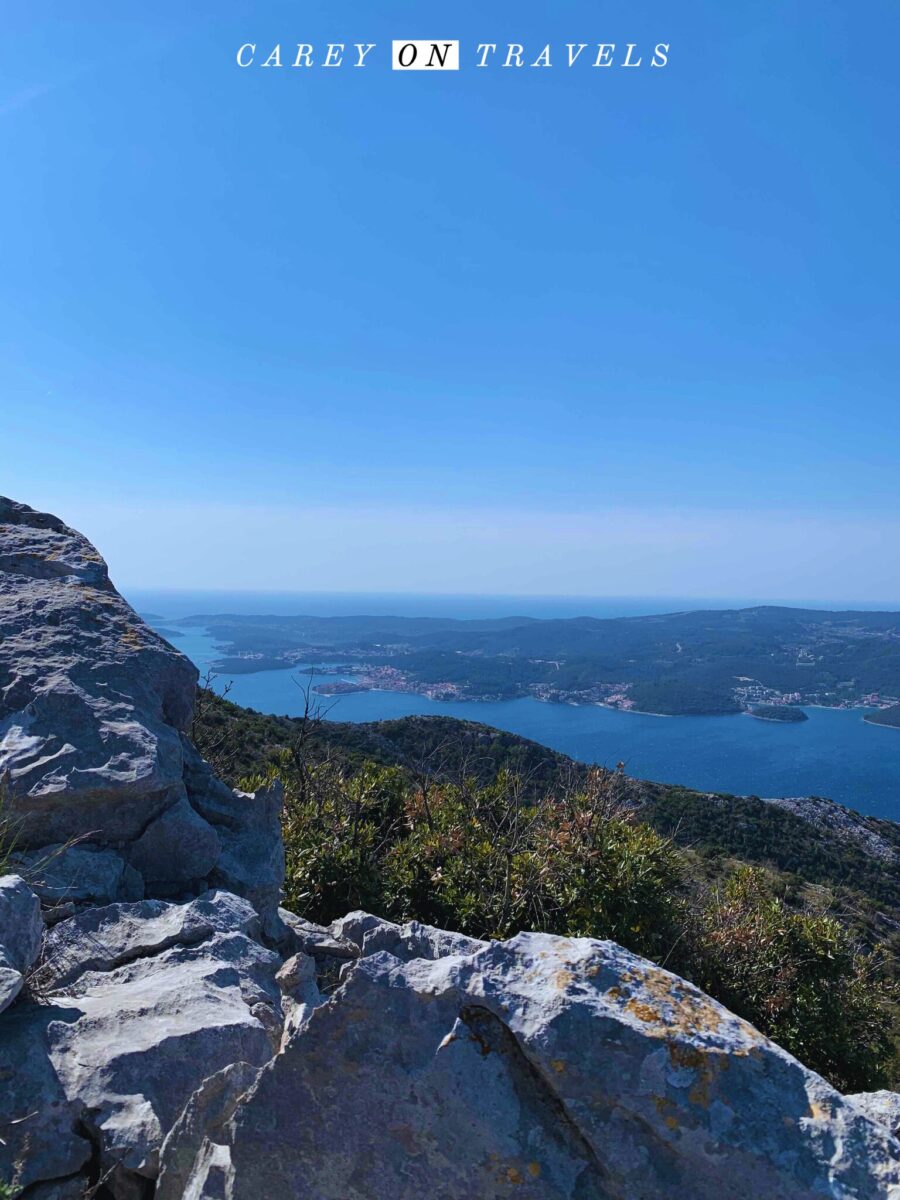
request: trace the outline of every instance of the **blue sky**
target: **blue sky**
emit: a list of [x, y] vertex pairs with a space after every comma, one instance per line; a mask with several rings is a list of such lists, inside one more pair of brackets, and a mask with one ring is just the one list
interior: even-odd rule
[[[723, 5], [719, 0], [572, 2], [230, 2], [19, 0], [6, 6], [0, 60], [2, 462], [0, 491], [58, 513], [95, 539], [125, 586], [326, 590], [679, 595], [900, 601], [898, 281], [897, 4], [872, 0], [863, 19], [844, 3]], [[367, 70], [238, 70], [234, 51], [242, 42], [269, 44], [377, 42]], [[391, 73], [383, 59], [392, 37], [460, 38], [465, 64], [459, 74]], [[565, 68], [567, 42], [670, 43], [665, 70]], [[553, 50], [553, 69], [473, 69], [474, 44], [513, 41]]]

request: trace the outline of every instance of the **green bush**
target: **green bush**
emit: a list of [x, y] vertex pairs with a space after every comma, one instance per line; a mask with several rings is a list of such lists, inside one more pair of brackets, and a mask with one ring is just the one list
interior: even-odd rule
[[774, 892], [764, 871], [743, 867], [728, 882], [723, 890], [689, 915], [685, 969], [698, 985], [846, 1092], [890, 1085], [892, 1053], [892, 994], [879, 953], [861, 954], [842, 925], [830, 915], [791, 910]]
[[493, 783], [484, 787], [440, 785], [432, 789], [427, 812], [420, 795], [407, 798], [409, 834], [392, 848], [385, 865], [392, 909], [399, 915], [411, 915], [479, 937], [508, 937], [526, 927], [569, 936], [609, 937], [644, 953], [660, 952], [673, 935], [675, 910], [673, 900], [678, 884], [678, 861], [670, 843], [640, 824], [614, 802], [614, 777], [598, 772], [582, 789], [556, 797], [527, 800], [520, 778], [501, 771]]
[[[521, 776], [501, 771], [489, 785], [413, 782], [406, 772], [369, 763], [351, 774], [330, 763], [299, 764], [287, 753], [271, 770], [282, 775], [286, 798], [283, 825], [287, 864], [286, 906], [312, 921], [327, 922], [358, 906], [399, 921], [413, 918], [480, 937], [507, 937], [526, 927], [571, 936], [609, 937], [646, 954], [661, 954], [676, 936], [680, 861], [670, 842], [636, 821], [615, 799], [617, 777], [598, 771], [580, 788], [556, 797], [528, 798]], [[266, 780], [258, 776], [242, 782], [250, 790]]]

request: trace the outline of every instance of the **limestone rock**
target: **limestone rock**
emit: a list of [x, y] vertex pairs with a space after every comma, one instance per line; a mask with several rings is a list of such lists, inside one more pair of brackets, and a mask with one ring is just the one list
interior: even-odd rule
[[177, 892], [192, 881], [207, 877], [219, 859], [221, 851], [220, 841], [215, 829], [194, 811], [182, 787], [173, 804], [154, 820], [133, 845], [129, 854], [130, 863], [142, 876], [151, 890], [159, 894], [160, 889]]
[[23, 973], [8, 967], [0, 966], [0, 1013], [10, 1006], [20, 993], [24, 984], [24, 977]]
[[168, 789], [181, 782], [182, 760], [179, 733], [189, 722], [197, 673], [189, 661], [150, 630], [111, 586], [104, 561], [86, 539], [54, 517], [0, 497], [0, 772], [9, 772], [12, 812], [21, 819], [21, 840], [26, 847], [64, 841], [97, 828], [108, 842], [131, 839], [140, 833], [154, 809], [163, 807]]
[[0, 960], [7, 966], [23, 972], [30, 968], [38, 956], [44, 927], [41, 916], [39, 899], [23, 878], [17, 875], [0, 876]]
[[37, 981], [42, 991], [53, 992], [71, 985], [87, 972], [110, 971], [131, 961], [158, 954], [174, 946], [193, 946], [205, 941], [217, 933], [240, 933], [257, 940], [260, 931], [258, 915], [248, 901], [228, 893], [210, 892], [185, 905], [157, 900], [150, 900], [90, 909], [54, 926], [46, 935], [42, 964], [37, 973]]
[[59, 844], [46, 846], [39, 851], [14, 856], [14, 864], [27, 872], [32, 887], [45, 905], [54, 907], [70, 903], [108, 904], [115, 901], [140, 899], [143, 895], [143, 881], [137, 873], [129, 869], [123, 857], [114, 850], [87, 843], [78, 843], [73, 845]]
[[[9, 789], [9, 809], [17, 828], [19, 850], [31, 864], [48, 861], [40, 895], [46, 904], [104, 903], [147, 896], [183, 898], [213, 885], [250, 897], [270, 933], [275, 936], [284, 865], [279, 820], [281, 801], [280, 784], [251, 795], [236, 793], [217, 780], [185, 736], [193, 711], [197, 672], [190, 661], [144, 624], [111, 585], [104, 560], [83, 536], [53, 517], [0, 497], [0, 778]], [[54, 860], [49, 857], [71, 841], [77, 842]]]
[[[525, 934], [469, 953], [404, 962], [381, 950], [345, 967], [341, 988], [311, 1013], [230, 1114], [211, 1121], [188, 1173], [180, 1159], [179, 1190], [160, 1187], [157, 1200], [256, 1200], [260, 1196], [306, 1200], [410, 1200], [428, 1194], [451, 1200], [726, 1200], [889, 1200], [900, 1187], [900, 1145], [812, 1072], [692, 986], [609, 942]], [[379, 926], [354, 914], [355, 931], [364, 937]], [[172, 1137], [165, 1158], [178, 1155], [178, 1138]]]
[[249, 898], [260, 914], [267, 935], [277, 940], [280, 930], [277, 912], [281, 897], [285, 869], [280, 820], [284, 792], [279, 781], [252, 794], [230, 789], [217, 778], [185, 737], [183, 748], [187, 794], [192, 806], [216, 831], [222, 850], [209, 877], [210, 885], [232, 891]]
[[28, 1189], [26, 1200], [84, 1200], [89, 1193], [90, 1186], [88, 1178], [84, 1173], [67, 1179], [45, 1183], [39, 1183]]
[[228, 1120], [258, 1077], [259, 1069], [245, 1062], [237, 1062], [210, 1076], [193, 1095], [163, 1144], [161, 1155], [161, 1167], [157, 1191], [174, 1196], [182, 1196], [196, 1157], [203, 1146], [206, 1128]]
[[405, 962], [417, 958], [433, 960], [452, 955], [470, 955], [486, 947], [488, 943], [458, 933], [446, 931], [414, 921], [402, 925], [372, 917], [367, 914], [356, 912], [334, 922], [332, 928], [335, 933], [345, 937], [359, 945], [361, 955], [366, 956], [383, 950]]
[[871, 1120], [887, 1128], [895, 1137], [900, 1138], [900, 1094], [884, 1090], [867, 1093], [859, 1093], [846, 1097], [851, 1101]]
[[345, 961], [359, 957], [360, 949], [353, 941], [333, 932], [331, 928], [315, 924], [297, 916], [285, 909], [281, 908], [277, 912], [284, 929], [279, 945], [290, 955], [299, 953], [321, 957], [328, 957]]
[[22, 991], [25, 973], [32, 967], [39, 953], [43, 931], [39, 899], [19, 875], [0, 876], [0, 1013], [8, 1008]]
[[206, 1077], [239, 1061], [260, 1067], [273, 1055], [272, 1028], [281, 1029], [281, 996], [275, 977], [281, 960], [247, 935], [258, 928], [258, 918], [247, 900], [217, 892], [182, 907], [154, 900], [90, 910], [54, 927], [48, 934], [42, 1004], [18, 1005], [0, 1019], [0, 1178], [13, 1178], [17, 1187], [61, 1179], [80, 1170], [96, 1148], [103, 1170], [116, 1168], [116, 1200], [127, 1196], [139, 1179], [154, 1179], [162, 1140]]

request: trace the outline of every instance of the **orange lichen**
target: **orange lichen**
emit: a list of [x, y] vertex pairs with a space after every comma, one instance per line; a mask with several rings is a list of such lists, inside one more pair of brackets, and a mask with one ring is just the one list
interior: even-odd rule
[[809, 1117], [815, 1120], [829, 1120], [832, 1114], [830, 1110], [824, 1107], [812, 1099], [809, 1103]]
[[654, 1023], [660, 1021], [660, 1015], [657, 1010], [650, 1005], [639, 1000], [632, 998], [625, 1004], [625, 1009], [633, 1014], [646, 1023]]

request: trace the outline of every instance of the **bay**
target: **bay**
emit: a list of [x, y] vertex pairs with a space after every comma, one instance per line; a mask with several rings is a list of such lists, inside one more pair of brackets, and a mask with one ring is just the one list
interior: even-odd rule
[[[413, 694], [376, 690], [320, 699], [331, 721], [366, 722], [412, 715], [433, 714], [477, 721], [527, 737], [580, 760], [610, 766], [624, 761], [627, 772], [635, 777], [711, 791], [768, 796], [822, 795], [866, 814], [900, 820], [900, 730], [874, 726], [862, 720], [867, 710], [805, 709], [810, 720], [792, 725], [761, 721], [744, 715], [701, 717], [661, 717], [590, 706], [546, 704], [530, 698], [505, 701], [435, 701]], [[280, 669], [233, 677], [229, 699], [264, 713], [295, 716], [303, 713], [303, 688], [311, 678], [301, 670]], [[188, 628], [174, 642], [204, 672], [219, 653], [211, 638], [201, 629]], [[312, 678], [313, 684], [336, 682], [350, 677], [320, 672]], [[167, 628], [161, 604], [152, 623]], [[169, 610], [169, 621], [185, 613]], [[220, 677], [214, 685], [221, 690], [226, 680]]]

